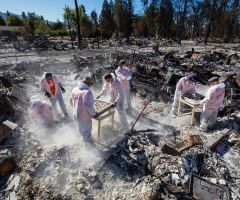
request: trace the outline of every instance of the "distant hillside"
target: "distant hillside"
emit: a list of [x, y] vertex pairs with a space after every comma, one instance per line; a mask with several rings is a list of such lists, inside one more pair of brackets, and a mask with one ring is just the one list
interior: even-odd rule
[[[0, 15], [6, 22], [7, 16], [7, 14], [0, 11]], [[10, 15], [14, 15], [20, 17], [18, 18], [22, 19], [22, 15], [18, 15], [10, 12], [9, 11]], [[47, 22], [51, 25], [53, 25], [54, 22], [50, 21]], [[47, 21], [46, 19], [45, 21]]]
[[6, 21], [7, 16], [6, 13], [4, 13], [0, 12], [0, 16]]
[[[0, 11], [0, 15], [6, 22], [7, 16], [7, 14]], [[9, 12], [11, 14], [9, 15], [14, 15], [20, 17], [18, 18], [23, 18], [21, 17], [23, 16], [19, 15]]]

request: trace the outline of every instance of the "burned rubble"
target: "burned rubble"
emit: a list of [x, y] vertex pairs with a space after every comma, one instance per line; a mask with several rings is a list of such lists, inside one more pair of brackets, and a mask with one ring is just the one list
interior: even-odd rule
[[[7, 136], [1, 139], [0, 154], [1, 198], [10, 199], [132, 199], [152, 200], [157, 199], [187, 199], [196, 198], [196, 194], [203, 199], [210, 199], [209, 196], [224, 199], [240, 199], [239, 162], [240, 145], [239, 132], [239, 126], [240, 114], [238, 108], [240, 85], [238, 80], [239, 66], [239, 54], [234, 52], [228, 53], [228, 47], [215, 47], [213, 51], [199, 48], [183, 50], [179, 47], [172, 50], [161, 48], [161, 43], [157, 52], [153, 52], [143, 48], [139, 51], [126, 51], [127, 47], [114, 51], [109, 49], [93, 54], [91, 50], [86, 56], [74, 51], [67, 52], [67, 54], [45, 55], [35, 54], [41, 58], [37, 61], [33, 59], [11, 65], [11, 70], [7, 71], [1, 66], [0, 84], [1, 90], [0, 103], [1, 131], [7, 134], [4, 124], [7, 120], [19, 126], [9, 130]], [[45, 143], [41, 140], [46, 136], [41, 131], [38, 136], [34, 133], [40, 131], [32, 123], [28, 113], [30, 91], [37, 95], [38, 79], [46, 69], [59, 70], [67, 81], [76, 81], [68, 85], [69, 89], [86, 74], [91, 74], [97, 84], [95, 91], [99, 90], [103, 74], [114, 71], [120, 58], [128, 60], [134, 74], [132, 84], [132, 91], [137, 110], [145, 104], [146, 99], [153, 99], [142, 115], [142, 119], [133, 131], [115, 138], [114, 142], [110, 146], [98, 145], [91, 147], [83, 148], [79, 142], [71, 143], [71, 134], [67, 135], [68, 141], [53, 141], [59, 137], [63, 137], [66, 130], [55, 126], [50, 129], [52, 133], [47, 134], [48, 139]], [[168, 124], [161, 120], [168, 117], [176, 82], [190, 71], [193, 71], [199, 75], [199, 83], [205, 87], [208, 78], [214, 75], [221, 76], [227, 73], [225, 81], [227, 87], [225, 106], [220, 114], [217, 129], [206, 134], [198, 130], [196, 126], [188, 127], [182, 125]], [[161, 122], [158, 129], [151, 125], [151, 129], [145, 129], [144, 120]], [[73, 125], [69, 122], [59, 122], [60, 126], [66, 126], [70, 132]], [[135, 41], [137, 45], [144, 47], [150, 41]], [[44, 42], [35, 40], [39, 47], [44, 48]], [[68, 59], [67, 63], [63, 62], [64, 56]], [[198, 190], [200, 184], [202, 191]], [[204, 95], [199, 91], [199, 96]], [[209, 186], [213, 190], [208, 190]]]

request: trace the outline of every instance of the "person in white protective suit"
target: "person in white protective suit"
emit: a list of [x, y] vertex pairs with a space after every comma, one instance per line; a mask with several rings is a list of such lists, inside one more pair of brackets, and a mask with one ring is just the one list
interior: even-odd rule
[[31, 103], [30, 114], [33, 119], [38, 123], [42, 124], [43, 125], [47, 125], [52, 123], [53, 121], [54, 123], [54, 115], [52, 107], [46, 102], [39, 100], [41, 99], [34, 98], [32, 100], [31, 98]]
[[115, 78], [114, 74], [106, 74], [104, 77], [105, 82], [101, 91], [97, 98], [100, 98], [100, 96], [107, 92], [110, 96], [110, 101], [116, 109], [117, 113], [119, 117], [120, 122], [122, 131], [125, 133], [129, 132], [129, 128], [128, 123], [126, 117], [126, 113], [124, 103], [125, 97], [124, 93], [123, 88], [119, 80]]
[[210, 87], [208, 90], [204, 99], [200, 101], [200, 105], [203, 105], [203, 110], [201, 114], [200, 126], [200, 130], [205, 131], [206, 131], [209, 129], [213, 128], [217, 120], [218, 110], [222, 105], [224, 100], [225, 94], [225, 84], [223, 83], [219, 83], [219, 78], [217, 77], [213, 77], [207, 81], [210, 83]]
[[132, 73], [130, 69], [126, 66], [126, 64], [125, 60], [121, 60], [118, 67], [115, 71], [117, 78], [121, 83], [122, 84], [125, 95], [126, 103], [128, 109], [132, 108], [131, 107], [130, 90], [130, 82], [132, 78]]
[[82, 136], [85, 143], [92, 143], [92, 139], [91, 135], [92, 129], [92, 118], [96, 118], [100, 115], [95, 111], [94, 104], [94, 99], [93, 94], [90, 88], [93, 84], [93, 81], [91, 77], [84, 77], [84, 79], [79, 83], [78, 87], [75, 87], [72, 91], [71, 97], [70, 99], [70, 103], [73, 107], [73, 116], [76, 121], [78, 125], [79, 131]]
[[62, 83], [58, 77], [59, 76], [54, 75], [51, 73], [49, 73], [45, 72], [42, 77], [40, 81], [40, 87], [41, 91], [43, 91], [47, 97], [48, 97], [53, 108], [55, 113], [57, 113], [56, 103], [57, 101], [65, 117], [69, 116], [68, 115], [65, 103], [63, 99], [62, 93], [66, 92], [62, 85]]
[[181, 78], [177, 83], [175, 92], [174, 99], [172, 106], [172, 117], [176, 117], [176, 114], [179, 103], [179, 99], [180, 97], [184, 97], [186, 95], [193, 95], [191, 96], [195, 97], [196, 87], [196, 74], [193, 74], [193, 73]]

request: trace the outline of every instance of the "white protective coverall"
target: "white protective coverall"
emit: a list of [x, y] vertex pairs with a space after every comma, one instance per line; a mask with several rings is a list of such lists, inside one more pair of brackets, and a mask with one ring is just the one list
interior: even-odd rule
[[62, 83], [60, 79], [56, 75], [52, 75], [54, 84], [55, 84], [55, 94], [52, 94], [52, 93], [49, 86], [47, 81], [45, 77], [46, 73], [47, 72], [45, 72], [42, 77], [40, 81], [40, 89], [44, 92], [48, 92], [50, 94], [50, 98], [49, 99], [53, 108], [55, 113], [57, 113], [56, 103], [57, 101], [61, 109], [65, 116], [66, 114], [67, 116], [67, 111], [65, 103], [63, 99], [61, 87], [62, 87]]
[[92, 117], [96, 116], [97, 114], [94, 108], [94, 101], [93, 94], [89, 87], [85, 83], [81, 82], [80, 81], [79, 87], [75, 87], [72, 92], [70, 102], [73, 107], [73, 116], [76, 121], [78, 125], [79, 131], [81, 134], [85, 142], [90, 143], [92, 142], [91, 136], [92, 128]]
[[125, 96], [124, 93], [123, 88], [119, 80], [114, 78], [112, 83], [105, 82], [102, 89], [101, 94], [105, 93], [107, 91], [110, 96], [110, 102], [112, 103], [117, 102], [116, 106], [116, 110], [119, 117], [120, 122], [122, 131], [125, 133], [129, 132], [129, 128], [128, 123], [126, 117], [126, 113], [124, 103]]
[[117, 78], [121, 83], [125, 94], [126, 104], [128, 108], [131, 108], [130, 91], [130, 84], [129, 82], [132, 78], [132, 74], [130, 70], [127, 66], [123, 66], [123, 67], [118, 66], [118, 67], [115, 71], [115, 72], [117, 76]]
[[191, 81], [189, 81], [187, 77], [183, 77], [178, 81], [175, 92], [174, 99], [172, 107], [172, 114], [176, 114], [179, 103], [179, 99], [181, 96], [182, 95], [190, 94], [194, 96], [196, 91], [195, 90], [196, 86], [195, 82]]
[[54, 121], [54, 115], [52, 107], [46, 102], [42, 101], [38, 99], [32, 99], [31, 102], [31, 109], [30, 114], [33, 119], [38, 123], [43, 124], [48, 124]]
[[218, 110], [221, 106], [223, 103], [225, 95], [225, 84], [223, 83], [221, 83], [214, 86], [211, 86], [208, 90], [205, 97], [200, 103], [202, 106], [203, 104], [203, 110], [201, 114], [201, 120], [200, 129], [203, 131], [207, 131], [208, 128], [212, 128], [215, 124], [217, 120]]

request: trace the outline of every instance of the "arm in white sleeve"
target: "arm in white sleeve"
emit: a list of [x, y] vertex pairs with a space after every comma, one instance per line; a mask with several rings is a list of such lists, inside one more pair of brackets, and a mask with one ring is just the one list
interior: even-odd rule
[[116, 71], [115, 69], [116, 76], [120, 79], [125, 79], [126, 77], [117, 69]]
[[39, 85], [40, 91], [45, 92], [46, 92], [43, 86], [44, 84], [44, 79], [41, 79]]
[[176, 93], [177, 92], [180, 94], [178, 95], [182, 95], [182, 85], [180, 81], [177, 83], [176, 89]]
[[57, 81], [60, 88], [63, 87], [62, 84], [62, 83], [61, 79], [57, 76], [55, 77], [57, 77]]
[[116, 98], [115, 102], [119, 103], [120, 101], [124, 99], [124, 94], [123, 89], [121, 85], [122, 84], [117, 84], [116, 87], [118, 94], [117, 98]]
[[94, 100], [92, 92], [88, 91], [86, 95], [85, 96], [85, 104], [87, 111], [89, 114], [89, 115], [93, 117], [96, 116], [97, 112], [95, 111], [94, 104]]
[[212, 91], [210, 88], [208, 92], [207, 90], [207, 93], [204, 99], [199, 102], [200, 104], [201, 105], [202, 105], [210, 101], [212, 95]]
[[74, 99], [70, 98], [70, 105], [73, 106], [73, 100]]
[[129, 67], [127, 67], [128, 73], [129, 73], [128, 76], [129, 79], [132, 79], [132, 73]]
[[196, 96], [196, 85], [194, 83], [194, 86], [191, 92], [192, 95], [195, 96]]
[[105, 82], [103, 86], [101, 91], [98, 96], [101, 96], [106, 93], [108, 89], [108, 85], [106, 81]]

